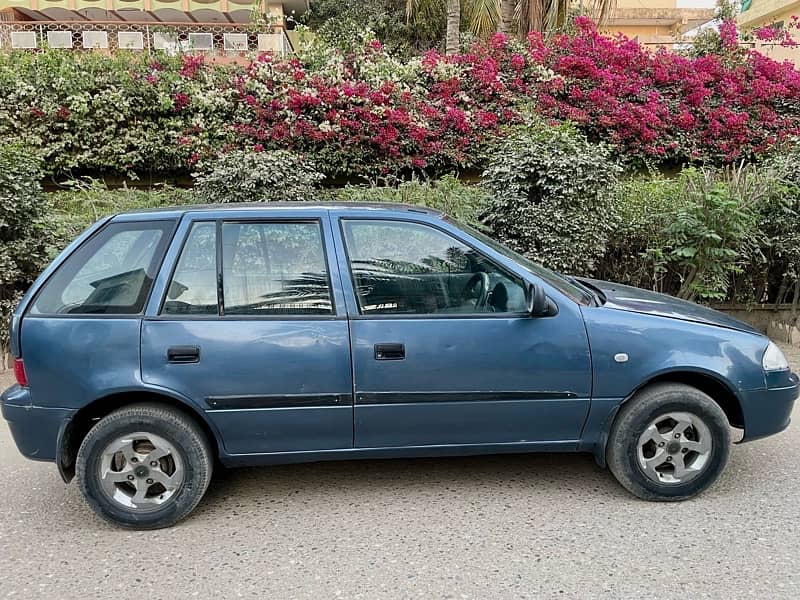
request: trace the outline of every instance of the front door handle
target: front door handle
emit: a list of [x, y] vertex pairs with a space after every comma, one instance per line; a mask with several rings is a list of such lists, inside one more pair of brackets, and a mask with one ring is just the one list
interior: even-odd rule
[[167, 358], [169, 363], [197, 363], [200, 359], [200, 348], [196, 346], [174, 346], [167, 349]]
[[396, 343], [387, 343], [383, 344], [376, 344], [374, 347], [374, 355], [376, 360], [403, 360], [405, 357], [405, 348], [404, 344]]

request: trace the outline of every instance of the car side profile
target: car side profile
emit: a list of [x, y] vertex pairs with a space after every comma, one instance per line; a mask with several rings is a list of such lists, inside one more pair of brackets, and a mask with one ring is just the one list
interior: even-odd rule
[[73, 242], [40, 276], [17, 307], [11, 325], [11, 346], [17, 383], [2, 394], [2, 413], [23, 456], [56, 463], [65, 483], [75, 476], [88, 503], [105, 520], [127, 528], [164, 528], [187, 516], [203, 497], [214, 468], [343, 459], [537, 452], [589, 452], [638, 498], [681, 501], [699, 494], [716, 480], [728, 460], [732, 426], [749, 442], [787, 428], [799, 385], [779, 348], [750, 326], [707, 308], [650, 291], [553, 273], [483, 235], [433, 210], [403, 205], [274, 203], [180, 208], [122, 214], [100, 220]]

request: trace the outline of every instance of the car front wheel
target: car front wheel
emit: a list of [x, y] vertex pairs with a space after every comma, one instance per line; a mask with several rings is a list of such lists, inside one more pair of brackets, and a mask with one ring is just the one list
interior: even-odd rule
[[730, 453], [730, 429], [724, 412], [708, 395], [691, 386], [674, 383], [661, 383], [644, 389], [622, 407], [611, 429], [607, 447], [607, 461], [610, 469], [620, 483], [633, 494], [643, 499], [659, 501], [678, 501], [696, 496], [713, 484], [724, 469]]
[[76, 465], [76, 473], [81, 490], [88, 503], [98, 515], [115, 525], [136, 529], [154, 529], [171, 526], [189, 514], [197, 505], [208, 487], [213, 467], [213, 459], [206, 436], [194, 421], [179, 411], [167, 406], [155, 404], [136, 404], [119, 409], [102, 418], [89, 432], [79, 448]]

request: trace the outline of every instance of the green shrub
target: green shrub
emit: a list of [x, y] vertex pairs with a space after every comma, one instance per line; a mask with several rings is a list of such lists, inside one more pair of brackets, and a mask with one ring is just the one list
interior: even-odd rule
[[732, 276], [741, 272], [747, 257], [753, 258], [758, 256], [761, 239], [758, 229], [758, 212], [760, 204], [768, 198], [770, 193], [770, 181], [754, 168], [742, 166], [718, 170], [689, 168], [682, 172], [684, 200], [675, 213], [675, 219], [662, 230], [666, 236], [665, 260], [680, 276], [681, 284], [676, 296], [692, 300], [696, 298], [720, 300], [726, 299]]
[[65, 232], [74, 237], [98, 219], [113, 214], [134, 210], [185, 205], [199, 202], [194, 191], [162, 185], [149, 189], [123, 188], [110, 189], [101, 181], [91, 178], [69, 181], [62, 190], [48, 194], [56, 218]]
[[766, 260], [762, 250], [770, 243], [759, 229], [759, 215], [777, 193], [770, 169], [751, 166], [740, 166], [721, 169], [686, 169], [676, 178], [635, 179], [621, 182], [616, 191], [619, 222], [610, 238], [608, 250], [598, 266], [597, 277], [673, 294], [691, 300], [753, 299], [764, 295], [754, 291], [754, 274], [764, 271]]
[[198, 171], [194, 174], [197, 198], [210, 203], [219, 202], [292, 201], [313, 199], [315, 189], [324, 177], [308, 162], [301, 157], [288, 151], [253, 152], [234, 150], [211, 161], [203, 162], [198, 165]]
[[60, 247], [64, 237], [60, 228], [49, 216], [49, 204], [41, 189], [42, 165], [39, 159], [25, 151], [20, 145], [0, 145], [0, 358], [8, 352], [8, 322], [15, 306], [21, 296]]
[[415, 180], [401, 183], [395, 186], [377, 187], [348, 186], [338, 190], [331, 190], [324, 196], [329, 199], [341, 201], [386, 202], [410, 204], [424, 206], [442, 211], [457, 220], [473, 226], [480, 226], [480, 218], [488, 205], [488, 195], [481, 186], [464, 184], [453, 175], [447, 175], [438, 180], [426, 181]]
[[0, 52], [0, 141], [19, 142], [37, 150], [44, 160], [46, 173], [60, 173], [74, 170], [115, 173], [184, 171], [193, 154], [201, 147], [218, 147], [232, 118], [230, 99], [232, 93], [223, 83], [231, 79], [232, 68], [225, 66], [188, 71], [187, 58], [131, 52], [116, 52], [112, 54], [65, 52], [61, 50], [47, 50], [40, 52]]
[[605, 145], [589, 143], [585, 136], [569, 125], [552, 126], [544, 123], [535, 123], [514, 129], [505, 140], [492, 150], [487, 168], [483, 175], [485, 187], [491, 195], [486, 221], [498, 239], [531, 258], [555, 270], [581, 274], [591, 273], [597, 260], [605, 253], [608, 236], [616, 221], [612, 191], [618, 169]]
[[666, 243], [665, 227], [674, 220], [675, 214], [684, 198], [681, 191], [682, 184], [680, 179], [658, 175], [651, 177], [621, 179], [615, 189], [615, 202], [618, 218], [608, 240], [606, 253], [598, 263], [595, 274], [600, 279], [607, 280], [659, 291], [676, 291], [678, 282], [667, 269], [664, 254]]
[[[765, 164], [773, 189], [767, 200], [760, 204], [758, 229], [764, 237], [763, 260], [745, 267], [745, 277], [739, 278], [753, 290], [752, 300], [759, 302], [792, 303], [796, 306], [800, 303], [800, 151], [795, 141], [790, 151], [773, 158]], [[744, 296], [741, 283], [736, 290], [739, 296]]]

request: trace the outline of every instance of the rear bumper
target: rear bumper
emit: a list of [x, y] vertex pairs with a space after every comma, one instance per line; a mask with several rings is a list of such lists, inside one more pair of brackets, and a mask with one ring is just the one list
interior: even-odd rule
[[57, 456], [58, 440], [62, 427], [76, 411], [71, 409], [35, 407], [30, 404], [30, 396], [28, 390], [17, 385], [6, 390], [0, 397], [3, 418], [7, 421], [16, 446], [23, 456], [31, 459], [45, 461], [55, 461]]
[[771, 387], [766, 389], [744, 392], [742, 406], [744, 415], [745, 433], [742, 442], [750, 441], [772, 435], [784, 430], [789, 426], [794, 405], [800, 393], [800, 382], [797, 375], [791, 373], [787, 373], [782, 387]]

